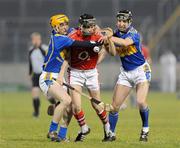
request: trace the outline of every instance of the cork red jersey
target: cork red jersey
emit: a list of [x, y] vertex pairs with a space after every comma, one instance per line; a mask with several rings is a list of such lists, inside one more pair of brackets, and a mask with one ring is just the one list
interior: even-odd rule
[[[71, 68], [74, 68], [80, 70], [85, 70], [94, 69], [96, 67], [98, 58], [98, 53], [93, 51], [93, 49], [91, 48], [84, 48], [76, 47], [72, 47], [70, 50], [70, 59], [69, 63]], [[97, 34], [89, 36], [83, 36], [82, 32], [79, 30], [75, 30], [74, 32], [69, 35], [69, 37], [75, 40], [82, 41], [98, 41], [101, 36], [100, 34]]]
[[143, 45], [142, 46], [142, 52], [144, 56], [145, 59], [148, 59], [150, 56], [149, 50], [147, 46]]

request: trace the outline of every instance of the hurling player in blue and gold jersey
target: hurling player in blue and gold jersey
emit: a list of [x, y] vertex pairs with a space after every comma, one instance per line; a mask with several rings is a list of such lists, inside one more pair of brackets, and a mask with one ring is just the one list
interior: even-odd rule
[[142, 128], [139, 141], [147, 141], [148, 139], [149, 126], [148, 123], [149, 109], [146, 100], [149, 88], [149, 83], [151, 79], [151, 72], [149, 64], [145, 61], [144, 57], [142, 54], [141, 48], [140, 35], [135, 28], [131, 25], [132, 21], [132, 15], [131, 11], [127, 10], [123, 10], [118, 12], [117, 17], [117, 29], [114, 34], [112, 38], [111, 38], [114, 43], [116, 47], [116, 54], [120, 57], [122, 64], [120, 68], [120, 73], [114, 91], [113, 102], [112, 100], [113, 111], [110, 112], [109, 117], [111, 129], [113, 133], [114, 138], [115, 140], [115, 130], [116, 124], [118, 120], [118, 114], [119, 108], [122, 104], [130, 92], [133, 87], [135, 87], [137, 96], [136, 97], [139, 110], [142, 121]]
[[59, 137], [57, 133], [57, 130], [59, 122], [62, 118], [65, 111], [71, 103], [71, 99], [70, 97], [64, 89], [62, 85], [63, 83], [63, 79], [67, 63], [64, 59], [65, 52], [65, 48], [72, 47], [83, 47], [92, 48], [96, 46], [102, 45], [103, 44], [99, 42], [81, 41], [77, 41], [72, 39], [67, 36], [66, 35], [69, 29], [69, 20], [67, 16], [63, 14], [58, 14], [53, 16], [52, 16], [50, 20], [50, 24], [53, 30], [51, 36], [49, 47], [48, 51], [45, 57], [42, 74], [41, 74], [40, 78], [39, 83], [41, 89], [44, 93], [45, 95], [49, 95], [61, 102], [61, 103], [56, 106], [51, 124], [49, 129], [48, 136], [52, 141], [58, 141], [65, 140], [61, 138], [63, 137]]

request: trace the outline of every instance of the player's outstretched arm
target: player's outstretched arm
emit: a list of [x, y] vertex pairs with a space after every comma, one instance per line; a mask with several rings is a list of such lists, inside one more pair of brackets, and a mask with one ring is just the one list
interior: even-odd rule
[[134, 42], [131, 38], [121, 39], [123, 38], [113, 37], [115, 36], [111, 37], [111, 39], [114, 43], [118, 45], [127, 47], [128, 46], [133, 44]]
[[107, 50], [106, 52], [104, 45], [101, 50], [98, 54], [98, 59], [97, 64], [100, 64], [104, 59], [107, 54]]

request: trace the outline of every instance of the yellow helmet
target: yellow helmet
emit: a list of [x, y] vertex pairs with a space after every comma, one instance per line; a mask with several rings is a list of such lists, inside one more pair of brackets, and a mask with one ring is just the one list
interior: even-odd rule
[[52, 28], [53, 26], [53, 29], [56, 25], [60, 25], [60, 24], [65, 22], [68, 23], [69, 21], [69, 19], [66, 15], [62, 14], [58, 14], [53, 16], [50, 18], [50, 24]]

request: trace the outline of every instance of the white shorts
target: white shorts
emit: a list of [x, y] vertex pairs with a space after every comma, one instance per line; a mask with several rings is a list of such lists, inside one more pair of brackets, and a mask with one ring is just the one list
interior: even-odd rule
[[90, 90], [99, 90], [100, 86], [99, 88], [98, 73], [96, 67], [95, 69], [87, 70], [81, 70], [70, 68], [68, 73], [69, 75], [69, 84], [72, 85], [77, 85], [84, 86], [84, 85]]
[[120, 73], [118, 78], [117, 83], [118, 84], [124, 85], [129, 87], [133, 87], [137, 85], [139, 83], [148, 81], [149, 83], [151, 80], [151, 71], [150, 66], [147, 62], [142, 65], [133, 70], [129, 71], [125, 71], [123, 67], [120, 67]]
[[[39, 85], [43, 93], [47, 96], [48, 96], [48, 92], [49, 86], [53, 84], [53, 79], [57, 79], [58, 75], [58, 73], [52, 73], [43, 71], [41, 75], [40, 76], [39, 81]], [[64, 89], [66, 89], [67, 91], [67, 89], [64, 85]], [[64, 81], [65, 83], [65, 80]]]

